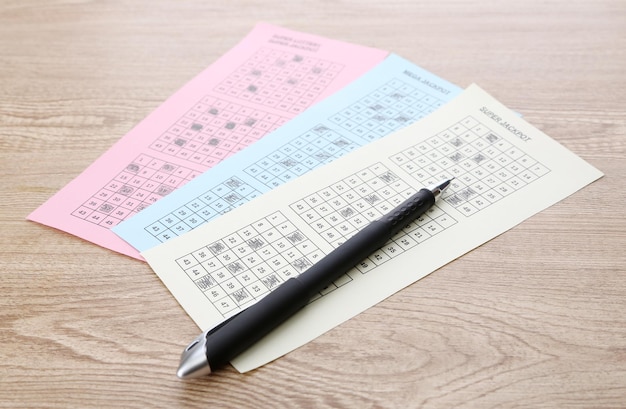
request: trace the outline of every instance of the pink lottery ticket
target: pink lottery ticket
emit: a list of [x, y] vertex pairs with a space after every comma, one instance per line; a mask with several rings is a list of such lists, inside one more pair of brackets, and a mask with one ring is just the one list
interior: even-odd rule
[[29, 215], [27, 219], [64, 231], [112, 250], [137, 258], [138, 252], [109, 229], [148, 206], [226, 158], [251, 144], [296, 116], [310, 106], [337, 91], [382, 61], [388, 52], [295, 31], [260, 22], [243, 40], [171, 96], [72, 181]]

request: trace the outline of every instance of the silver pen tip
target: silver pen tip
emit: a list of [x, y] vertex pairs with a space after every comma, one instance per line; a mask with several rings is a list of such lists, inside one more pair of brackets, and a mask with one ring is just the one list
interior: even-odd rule
[[454, 177], [439, 183], [429, 188], [435, 197], [435, 200], [437, 200], [449, 186], [454, 178]]
[[177, 376], [182, 379], [186, 379], [195, 378], [207, 375], [211, 373], [211, 369], [207, 359], [206, 350], [206, 343], [207, 331], [205, 331], [186, 347], [181, 356], [179, 367], [177, 372]]

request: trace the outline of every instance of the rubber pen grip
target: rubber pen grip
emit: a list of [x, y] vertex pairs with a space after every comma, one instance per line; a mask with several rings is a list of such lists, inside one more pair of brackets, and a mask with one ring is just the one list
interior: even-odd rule
[[391, 225], [391, 235], [392, 236], [398, 233], [411, 222], [415, 220], [431, 207], [432, 207], [436, 200], [434, 195], [429, 189], [422, 189], [414, 194], [393, 210], [384, 216], [381, 220], [382, 221]]

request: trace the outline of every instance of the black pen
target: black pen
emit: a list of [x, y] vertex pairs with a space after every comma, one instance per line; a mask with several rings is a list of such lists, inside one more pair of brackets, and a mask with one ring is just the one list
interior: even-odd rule
[[310, 299], [381, 247], [396, 234], [434, 205], [436, 201], [450, 184], [451, 179], [430, 188], [423, 188], [383, 217], [374, 221], [331, 252], [300, 275], [289, 279], [259, 301], [213, 328], [204, 332], [186, 347], [182, 355], [177, 375], [181, 378], [192, 378], [210, 374], [214, 370], [227, 363], [266, 335], [306, 305]]

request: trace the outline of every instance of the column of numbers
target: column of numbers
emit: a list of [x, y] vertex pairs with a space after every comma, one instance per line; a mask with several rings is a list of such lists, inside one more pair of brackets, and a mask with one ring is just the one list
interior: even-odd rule
[[206, 191], [189, 202], [144, 228], [148, 233], [162, 242], [169, 240], [193, 229], [216, 217], [225, 213], [247, 202], [260, 195], [261, 193], [237, 177], [232, 177]]
[[141, 155], [123, 169], [117, 176], [74, 211], [72, 215], [79, 218], [107, 228], [111, 228], [126, 219], [163, 197], [193, 178], [198, 175], [196, 171], [145, 155]]
[[149, 148], [157, 151], [207, 167], [211, 167], [232, 154], [246, 147], [279, 127], [286, 122], [288, 118], [277, 115], [236, 103], [223, 100], [210, 96], [205, 96], [202, 100], [198, 101], [190, 110], [155, 141]]
[[323, 125], [318, 125], [293, 140], [284, 146], [268, 155], [246, 168], [245, 172], [270, 188], [274, 188], [311, 170], [344, 155], [358, 147], [355, 143]]
[[529, 184], [548, 173], [549, 169], [498, 134], [488, 128], [472, 117], [468, 117], [453, 126], [402, 152], [395, 155], [390, 159], [412, 176], [424, 184], [431, 184], [447, 178], [454, 177], [445, 200], [466, 216], [470, 216]]
[[279, 211], [243, 228], [228, 236], [224, 237], [178, 259], [178, 265], [204, 294], [224, 317], [231, 315], [264, 296], [289, 278], [297, 276], [323, 257], [322, 252]]
[[404, 127], [424, 117], [441, 106], [444, 102], [436, 97], [420, 90], [413, 86], [399, 79], [393, 79], [386, 84], [330, 117], [330, 122], [368, 142], [379, 138]]
[[299, 114], [312, 104], [342, 70], [343, 65], [299, 54], [266, 48], [262, 48], [217, 86], [215, 91], [244, 100], [248, 100], [256, 104], [273, 108], [295, 114]]

